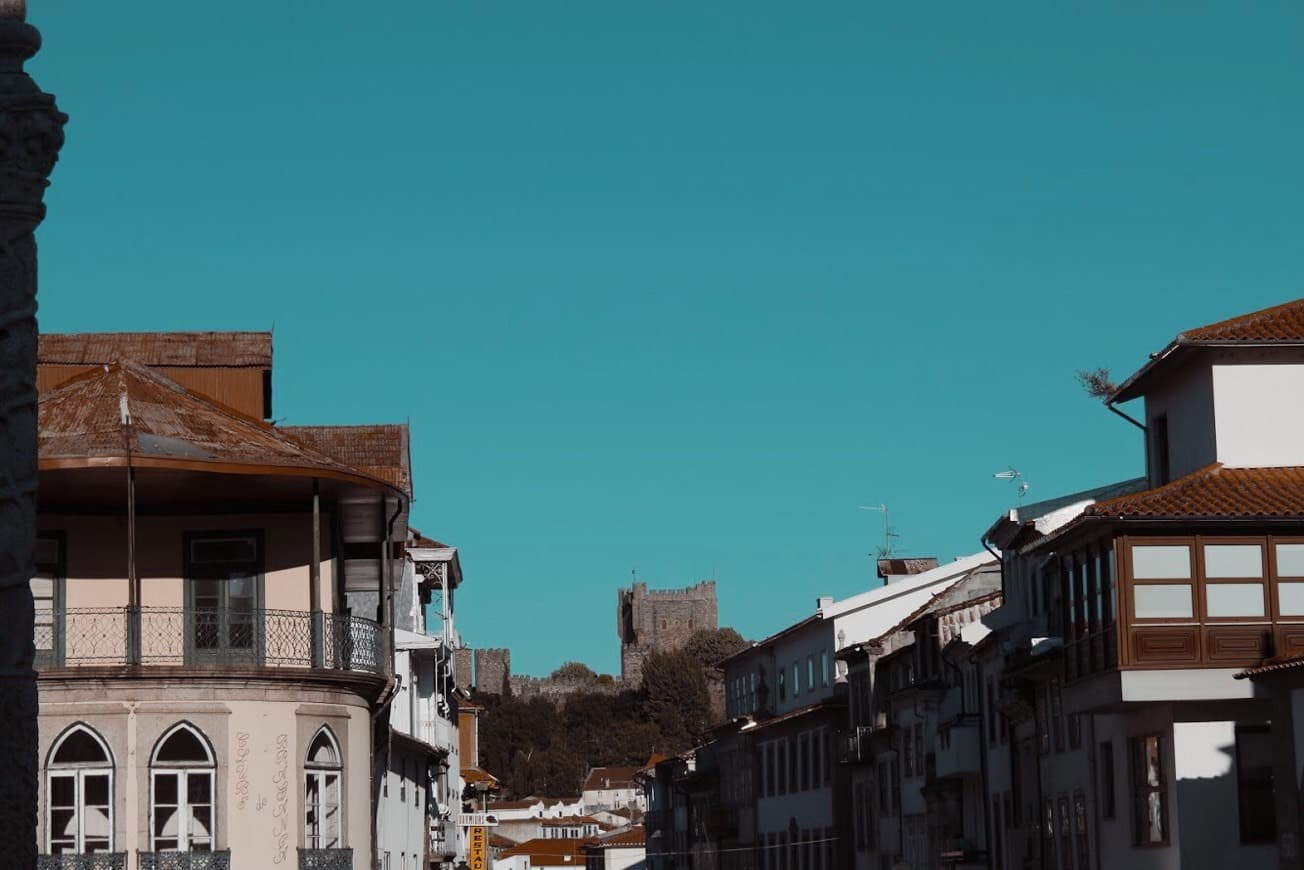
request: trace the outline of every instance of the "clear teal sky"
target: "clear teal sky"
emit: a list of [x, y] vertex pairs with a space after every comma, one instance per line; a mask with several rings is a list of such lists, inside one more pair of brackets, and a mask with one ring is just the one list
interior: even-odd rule
[[1139, 433], [1082, 395], [1072, 373], [1099, 364], [1127, 374], [1181, 329], [1304, 295], [1304, 4], [1280, 2], [905, 3], [629, 2], [32, 2], [46, 45], [30, 68], [72, 117], [41, 233], [41, 325], [44, 330], [275, 329], [277, 416], [295, 424], [412, 420], [419, 528], [460, 548], [467, 580], [457, 606], [468, 643], [512, 647], [516, 672], [545, 672], [569, 658], [616, 670], [615, 593], [634, 569], [654, 586], [718, 577], [722, 620], [756, 638], [810, 612], [818, 595], [846, 596], [869, 586], [882, 520], [857, 505], [887, 502], [904, 552], [966, 555], [1015, 492], [991, 473], [1016, 465], [1040, 499], [1139, 473]]

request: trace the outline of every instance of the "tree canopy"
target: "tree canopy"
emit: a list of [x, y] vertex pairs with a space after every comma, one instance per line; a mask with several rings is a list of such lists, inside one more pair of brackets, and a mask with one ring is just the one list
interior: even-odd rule
[[[519, 698], [506, 693], [477, 695], [476, 700], [486, 708], [480, 720], [481, 766], [498, 776], [508, 794], [517, 798], [533, 794], [557, 797], [577, 796], [589, 766], [630, 766], [643, 764], [654, 753], [673, 754], [689, 750], [719, 712], [711, 704], [720, 682], [715, 664], [748, 644], [736, 631], [726, 628], [696, 631], [680, 650], [654, 651], [644, 660], [641, 685], [616, 691], [577, 691], [557, 703], [539, 697]], [[553, 678], [584, 678], [596, 684], [609, 684], [580, 662], [567, 662], [552, 673]]]

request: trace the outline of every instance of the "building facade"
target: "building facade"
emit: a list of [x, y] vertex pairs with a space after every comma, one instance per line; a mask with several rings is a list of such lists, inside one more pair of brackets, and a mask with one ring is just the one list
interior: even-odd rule
[[391, 697], [391, 615], [380, 604], [395, 580], [394, 544], [403, 540], [408, 491], [402, 467], [361, 469], [265, 422], [271, 413], [271, 344], [267, 333], [186, 333], [44, 336], [41, 343], [39, 569], [32, 582], [37, 611], [41, 771], [40, 844], [45, 867], [170, 868], [293, 865], [361, 870], [374, 864], [375, 715]]

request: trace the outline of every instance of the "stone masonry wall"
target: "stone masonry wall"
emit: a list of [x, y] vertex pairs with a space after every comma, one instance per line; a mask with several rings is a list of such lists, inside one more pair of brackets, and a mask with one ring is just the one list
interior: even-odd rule
[[681, 589], [649, 590], [646, 583], [638, 582], [618, 591], [618, 635], [621, 641], [622, 680], [635, 686], [640, 682], [643, 662], [653, 650], [665, 651], [681, 647], [695, 631], [718, 628], [718, 609], [715, 581], [709, 580]]
[[510, 650], [502, 648], [487, 648], [474, 650], [475, 674], [475, 686], [478, 691], [492, 693], [501, 693], [505, 681], [509, 679], [511, 674], [510, 661]]
[[469, 690], [474, 686], [473, 677], [473, 651], [468, 648], [454, 649], [454, 655], [453, 659], [455, 684], [462, 689]]

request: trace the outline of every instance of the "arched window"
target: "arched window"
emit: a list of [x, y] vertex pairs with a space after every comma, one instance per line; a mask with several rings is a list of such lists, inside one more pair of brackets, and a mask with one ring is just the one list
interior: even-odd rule
[[87, 726], [78, 723], [65, 731], [54, 743], [47, 764], [47, 853], [52, 854], [77, 854], [111, 852], [113, 843], [113, 761], [107, 746], [101, 738]]
[[305, 847], [309, 849], [330, 849], [341, 848], [340, 784], [342, 772], [341, 756], [334, 736], [324, 725], [313, 738], [305, 758]]
[[185, 723], [180, 723], [168, 731], [156, 746], [151, 761], [151, 851], [213, 851], [215, 830], [213, 807], [214, 779], [214, 757], [207, 741], [199, 731]]

